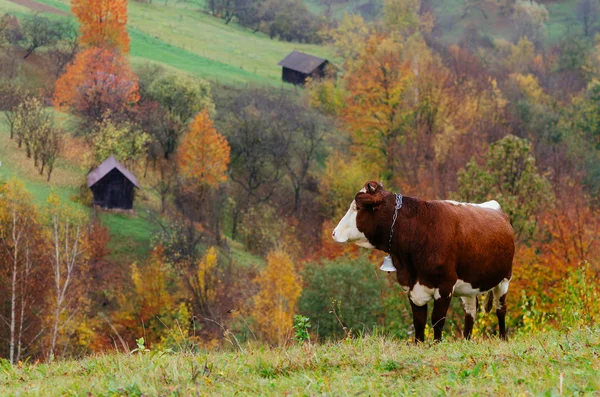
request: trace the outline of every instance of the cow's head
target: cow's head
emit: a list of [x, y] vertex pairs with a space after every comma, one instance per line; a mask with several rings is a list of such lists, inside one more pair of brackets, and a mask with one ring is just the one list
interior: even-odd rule
[[375, 248], [367, 237], [375, 226], [377, 221], [378, 209], [385, 201], [385, 199], [390, 193], [384, 189], [380, 183], [372, 181], [366, 183], [362, 189], [356, 194], [354, 199], [350, 205], [350, 208], [334, 230], [332, 234], [333, 239], [340, 243], [346, 243], [350, 242], [366, 248]]

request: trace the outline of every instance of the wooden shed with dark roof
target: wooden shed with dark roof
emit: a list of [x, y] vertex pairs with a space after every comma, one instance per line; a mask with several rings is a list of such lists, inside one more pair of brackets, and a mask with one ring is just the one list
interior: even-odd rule
[[298, 51], [293, 51], [281, 61], [280, 61], [278, 65], [282, 66], [282, 79], [283, 81], [297, 85], [304, 85], [308, 77], [325, 77], [325, 69], [329, 63], [328, 60], [311, 55]]
[[87, 185], [91, 190], [93, 194], [93, 205], [99, 206], [105, 209], [116, 209], [129, 210], [133, 209], [134, 192], [134, 188], [140, 188], [137, 178], [118, 161], [114, 156], [110, 156], [95, 169], [88, 174], [87, 181]]

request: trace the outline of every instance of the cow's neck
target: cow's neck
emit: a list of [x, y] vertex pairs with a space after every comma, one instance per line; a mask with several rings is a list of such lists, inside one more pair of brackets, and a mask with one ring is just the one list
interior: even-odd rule
[[422, 239], [424, 237], [420, 225], [424, 225], [423, 212], [423, 202], [415, 198], [404, 196], [402, 206], [397, 213], [397, 217], [392, 238], [391, 253], [389, 251], [389, 238], [392, 225], [395, 206], [395, 195], [390, 195], [386, 200], [386, 209], [383, 215], [383, 220], [376, 237], [377, 240], [375, 245], [377, 249], [399, 256], [410, 255]]

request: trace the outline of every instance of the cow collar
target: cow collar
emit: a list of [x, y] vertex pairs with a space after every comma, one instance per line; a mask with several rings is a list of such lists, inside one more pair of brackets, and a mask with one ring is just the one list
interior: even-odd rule
[[402, 202], [403, 196], [400, 194], [395, 194], [395, 207], [392, 224], [390, 229], [390, 233], [388, 245], [388, 253], [391, 254], [391, 249], [392, 241], [394, 230], [394, 228], [398, 213], [398, 211], [402, 206]]
[[391, 256], [391, 249], [395, 223], [397, 219], [398, 211], [402, 206], [402, 198], [403, 198], [401, 194], [395, 194], [395, 206], [392, 224], [390, 230], [390, 234], [388, 244], [388, 255], [384, 260], [384, 262], [381, 267], [380, 270], [391, 272], [396, 270], [394, 266], [393, 267], [393, 262]]

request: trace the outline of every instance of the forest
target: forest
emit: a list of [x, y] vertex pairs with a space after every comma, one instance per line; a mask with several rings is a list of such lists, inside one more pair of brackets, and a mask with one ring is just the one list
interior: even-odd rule
[[[30, 360], [80, 357], [108, 351], [129, 352], [139, 349], [194, 352], [255, 343], [283, 347], [308, 340], [315, 342], [338, 341], [379, 333], [403, 340], [413, 336], [409, 301], [392, 276], [378, 270], [384, 254], [333, 242], [331, 232], [364, 182], [378, 179], [387, 189], [413, 197], [471, 202], [498, 201], [512, 222], [517, 246], [508, 303], [509, 338], [557, 329], [591, 327], [600, 322], [600, 5], [596, 0], [565, 2], [575, 22], [556, 35], [555, 2], [511, 0], [471, 0], [457, 2], [453, 21], [432, 0], [384, 0], [364, 13], [333, 14], [337, 2], [208, 0], [201, 10], [213, 23], [234, 25], [240, 35], [319, 45], [336, 67], [323, 78], [307, 80], [305, 87], [205, 79], [159, 62], [143, 61], [133, 55], [140, 31], [128, 27], [128, 10], [139, 10], [124, 0], [72, 0], [68, 13], [59, 1], [46, 3], [63, 14], [7, 13], [0, 17], [0, 295], [0, 356], [12, 364]], [[92, 196], [85, 183], [87, 174], [112, 154], [139, 178], [133, 213], [113, 214], [92, 207]], [[460, 337], [464, 310], [456, 299], [445, 327], [447, 338]], [[494, 315], [480, 313], [475, 325], [474, 339], [493, 337], [497, 327]], [[286, 22], [292, 14], [307, 19], [305, 30]], [[149, 3], [137, 7], [166, 7]]]

